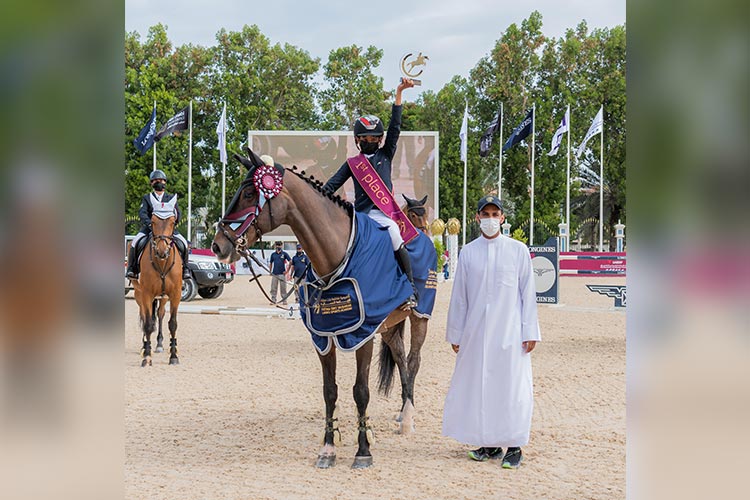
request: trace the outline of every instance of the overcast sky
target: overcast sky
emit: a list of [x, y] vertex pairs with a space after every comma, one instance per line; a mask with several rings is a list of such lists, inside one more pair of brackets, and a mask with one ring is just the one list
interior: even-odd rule
[[430, 57], [422, 76], [423, 86], [404, 98], [412, 101], [421, 89], [437, 91], [455, 75], [466, 76], [478, 60], [489, 53], [506, 28], [513, 23], [519, 24], [535, 9], [543, 15], [543, 33], [558, 38], [585, 18], [590, 29], [614, 26], [625, 23], [626, 0], [538, 0], [513, 2], [498, 0], [385, 0], [369, 2], [354, 1], [246, 0], [126, 0], [126, 31], [138, 31], [144, 41], [149, 27], [160, 22], [166, 25], [169, 38], [175, 45], [190, 43], [205, 46], [215, 45], [215, 34], [222, 28], [238, 32], [243, 26], [256, 24], [272, 43], [289, 43], [309, 52], [311, 56], [320, 58], [322, 69], [331, 50], [354, 44], [364, 47], [371, 45], [383, 50], [384, 54], [376, 73], [383, 77], [386, 90], [396, 88], [400, 75], [400, 60], [405, 54], [422, 52]]

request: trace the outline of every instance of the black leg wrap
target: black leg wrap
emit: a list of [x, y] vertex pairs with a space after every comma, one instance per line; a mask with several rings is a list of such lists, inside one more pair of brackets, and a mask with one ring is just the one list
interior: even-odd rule
[[412, 269], [408, 252], [403, 243], [399, 248], [399, 249], [394, 252], [396, 259], [402, 271], [406, 274], [409, 281], [413, 289], [414, 297], [418, 299], [417, 291], [414, 282]]

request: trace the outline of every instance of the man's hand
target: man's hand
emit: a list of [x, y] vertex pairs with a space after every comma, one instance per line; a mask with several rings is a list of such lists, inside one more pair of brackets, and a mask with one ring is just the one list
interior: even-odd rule
[[459, 345], [455, 344], [451, 344], [451, 346], [454, 352], [457, 353], [459, 352]]
[[526, 341], [522, 343], [523, 348], [525, 353], [529, 353], [535, 348], [537, 341]]

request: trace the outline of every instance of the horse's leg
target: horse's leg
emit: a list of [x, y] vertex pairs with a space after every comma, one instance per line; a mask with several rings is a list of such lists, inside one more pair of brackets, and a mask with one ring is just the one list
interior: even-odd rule
[[367, 408], [369, 401], [369, 372], [372, 358], [373, 346], [373, 339], [371, 339], [356, 351], [357, 372], [355, 384], [353, 388], [353, 393], [358, 412], [358, 447], [352, 467], [356, 469], [371, 467], [372, 463], [372, 457], [369, 448], [372, 437], [372, 431], [368, 423]]
[[139, 304], [140, 308], [140, 317], [143, 334], [143, 345], [141, 353], [142, 357], [142, 367], [151, 366], [152, 362], [151, 357], [151, 341], [150, 339], [155, 327], [154, 323], [153, 302], [144, 300]]
[[410, 318], [411, 329], [410, 348], [407, 360], [407, 375], [405, 384], [403, 386], [403, 400], [401, 430], [404, 434], [409, 433], [414, 431], [414, 417], [415, 413], [414, 404], [414, 389], [415, 379], [420, 367], [421, 355], [421, 349], [425, 341], [426, 337], [428, 322], [428, 318], [421, 318], [411, 313]]
[[[158, 326], [157, 345], [154, 350], [157, 354], [163, 352], [163, 335], [162, 330], [165, 305], [165, 299], [155, 299], [153, 309], [158, 318]], [[158, 303], [158, 310], [157, 307], [157, 301]]]
[[338, 420], [335, 414], [337, 395], [337, 387], [335, 378], [336, 370], [336, 349], [332, 345], [329, 351], [326, 355], [319, 355], [319, 359], [321, 364], [323, 377], [323, 392], [326, 409], [326, 422], [323, 442], [323, 446], [320, 451], [316, 463], [316, 467], [321, 468], [329, 468], [334, 466], [336, 461], [336, 454], [334, 440], [334, 434], [338, 433], [340, 443], [340, 433], [338, 427]]
[[[398, 367], [402, 388], [402, 410], [407, 397], [408, 370], [406, 352], [404, 344], [403, 332], [405, 327], [405, 321], [403, 321], [382, 334], [382, 341], [386, 344], [381, 346], [380, 359], [379, 386], [379, 390], [382, 394], [389, 395], [392, 379], [394, 362]], [[402, 422], [402, 415], [400, 411], [396, 419], [398, 422]]]
[[[168, 322], [168, 326], [170, 333], [170, 354], [169, 365], [176, 365], [180, 363], [177, 355], [177, 342], [176, 338], [177, 324], [177, 314], [180, 298], [179, 292], [171, 295], [170, 298], [170, 317]], [[167, 299], [162, 299], [162, 304], [160, 310], [160, 322], [164, 315], [164, 310]]]

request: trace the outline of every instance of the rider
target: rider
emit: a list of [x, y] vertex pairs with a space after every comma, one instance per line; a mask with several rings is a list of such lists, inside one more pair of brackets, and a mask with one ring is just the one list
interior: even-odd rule
[[[154, 170], [150, 175], [150, 182], [154, 191], [143, 196], [142, 203], [139, 212], [139, 216], [142, 226], [140, 230], [131, 243], [128, 258], [128, 266], [126, 277], [130, 279], [138, 279], [138, 274], [136, 270], [137, 266], [137, 259], [135, 254], [135, 250], [140, 239], [149, 236], [151, 232], [151, 220], [154, 210], [154, 204], [159, 203], [163, 204], [171, 201], [177, 195], [165, 193], [167, 179], [165, 173], [160, 170]], [[187, 267], [188, 257], [188, 244], [184, 237], [175, 230], [174, 237], [180, 240], [183, 245], [181, 250], [182, 262], [182, 271], [183, 279], [188, 279], [192, 277]], [[181, 213], [175, 202], [176, 215], [175, 226], [179, 223]]]
[[[403, 78], [397, 88], [388, 128], [388, 132], [382, 147], [380, 147], [384, 132], [383, 124], [378, 117], [370, 115], [360, 117], [355, 122], [353, 131], [356, 145], [380, 176], [391, 192], [393, 191], [392, 178], [392, 160], [395, 154], [400, 133], [402, 109], [402, 90], [413, 87], [414, 83], [411, 79]], [[387, 227], [397, 261], [402, 270], [407, 276], [414, 292], [409, 300], [412, 304], [416, 303], [416, 292], [409, 255], [406, 249], [397, 224], [380, 210], [376, 207], [351, 171], [346, 161], [324, 186], [324, 191], [332, 193], [339, 189], [349, 177], [353, 178], [355, 190], [355, 210], [365, 213], [382, 226]]]

